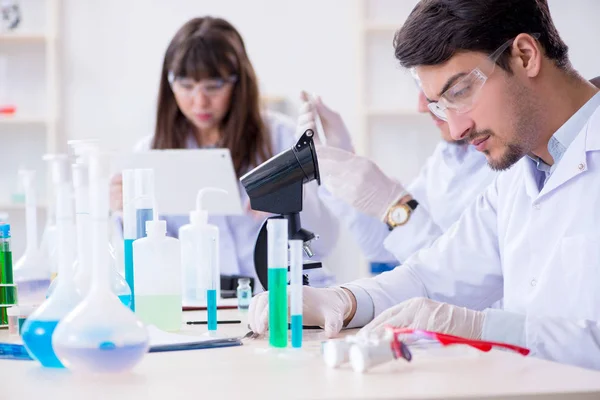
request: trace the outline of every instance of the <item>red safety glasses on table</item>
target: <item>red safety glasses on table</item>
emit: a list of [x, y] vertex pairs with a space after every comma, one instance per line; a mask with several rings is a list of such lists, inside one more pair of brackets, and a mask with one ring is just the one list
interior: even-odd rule
[[489, 351], [493, 348], [497, 348], [509, 350], [525, 356], [531, 353], [529, 349], [513, 345], [502, 343], [469, 339], [451, 335], [422, 330], [407, 328], [398, 328], [391, 326], [386, 326], [386, 331], [393, 333], [392, 342], [392, 347], [397, 358], [406, 358], [400, 350], [406, 348], [401, 344], [407, 343], [399, 338], [403, 335], [410, 335], [410, 339], [423, 339], [434, 340], [438, 342], [443, 346], [447, 346], [455, 344], [464, 344], [485, 352]]

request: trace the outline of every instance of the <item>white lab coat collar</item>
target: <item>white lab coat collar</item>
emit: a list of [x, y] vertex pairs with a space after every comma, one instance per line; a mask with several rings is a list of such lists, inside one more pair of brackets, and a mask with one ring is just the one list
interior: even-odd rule
[[536, 179], [537, 170], [534, 163], [527, 159], [522, 160], [526, 163], [525, 172], [525, 180], [526, 192], [532, 200], [538, 200], [552, 192], [575, 177], [587, 170], [587, 152], [600, 150], [600, 108], [599, 106], [568, 148], [556, 167], [556, 169], [541, 190], [538, 190]]

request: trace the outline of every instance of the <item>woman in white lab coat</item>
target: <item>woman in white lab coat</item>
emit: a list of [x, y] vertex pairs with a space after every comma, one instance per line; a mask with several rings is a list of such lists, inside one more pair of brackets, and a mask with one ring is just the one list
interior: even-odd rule
[[[236, 174], [239, 177], [272, 156], [292, 147], [295, 142], [296, 124], [285, 116], [272, 112], [262, 111], [259, 105], [259, 93], [256, 75], [248, 57], [242, 37], [230, 23], [217, 17], [193, 18], [180, 28], [170, 43], [166, 52], [161, 73], [155, 133], [139, 142], [135, 148], [136, 152], [154, 149], [211, 148], [222, 147], [230, 149]], [[243, 216], [209, 217], [210, 222], [220, 228], [220, 268], [223, 275], [238, 274], [255, 277], [253, 254], [257, 234], [267, 214], [251, 211], [245, 190], [240, 184], [240, 193], [247, 210]], [[312, 244], [316, 259], [322, 259], [336, 243], [339, 225], [318, 196], [316, 182], [305, 185], [305, 194], [301, 216], [303, 226], [319, 235], [319, 239]], [[166, 215], [168, 235], [177, 237], [179, 228], [190, 221], [187, 216]], [[113, 180], [112, 195], [113, 209], [121, 209], [121, 179]], [[311, 278], [311, 285], [320, 286], [329, 283], [324, 274], [317, 274]], [[179, 179], [194, 173], [207, 173], [207, 171], [186, 171]]]

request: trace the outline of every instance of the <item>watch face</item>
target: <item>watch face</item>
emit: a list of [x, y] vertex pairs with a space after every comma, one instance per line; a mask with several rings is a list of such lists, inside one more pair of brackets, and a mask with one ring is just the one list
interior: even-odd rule
[[408, 218], [408, 213], [405, 207], [397, 207], [392, 211], [391, 216], [391, 218], [393, 222], [397, 224], [401, 224], [405, 222]]

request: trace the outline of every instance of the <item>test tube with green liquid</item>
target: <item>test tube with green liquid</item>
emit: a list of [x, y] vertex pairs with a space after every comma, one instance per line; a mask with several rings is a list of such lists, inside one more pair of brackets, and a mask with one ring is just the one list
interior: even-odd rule
[[287, 289], [288, 253], [288, 220], [279, 218], [273, 218], [268, 220], [267, 224], [268, 248], [268, 278], [269, 300], [269, 342], [272, 347], [283, 348], [287, 347], [288, 331], [288, 312]]

